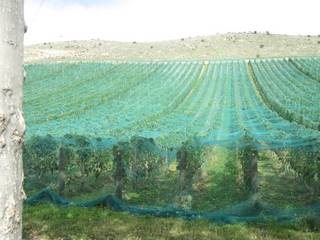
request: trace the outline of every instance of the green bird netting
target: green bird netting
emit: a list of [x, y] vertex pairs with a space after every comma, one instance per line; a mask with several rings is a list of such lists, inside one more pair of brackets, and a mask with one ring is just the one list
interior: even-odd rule
[[[26, 200], [29, 205], [48, 200], [57, 205], [85, 207], [104, 206], [116, 210], [142, 215], [181, 217], [188, 219], [205, 219], [220, 223], [279, 221], [286, 222], [319, 214], [320, 134], [320, 58], [284, 58], [273, 59], [202, 61], [103, 62], [46, 63], [26, 65], [27, 77], [25, 88], [24, 110], [26, 118], [27, 128], [24, 150], [25, 188], [29, 194], [40, 192]], [[67, 200], [61, 196], [77, 199], [95, 199], [88, 201]], [[97, 198], [103, 192], [106, 196]]]

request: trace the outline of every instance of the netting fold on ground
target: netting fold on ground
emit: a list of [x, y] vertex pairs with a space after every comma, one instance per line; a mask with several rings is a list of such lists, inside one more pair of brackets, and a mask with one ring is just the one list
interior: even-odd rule
[[112, 195], [103, 196], [92, 200], [82, 201], [69, 201], [60, 196], [49, 188], [46, 188], [25, 200], [25, 204], [33, 205], [41, 203], [49, 203], [66, 207], [83, 207], [87, 208], [92, 207], [105, 207], [115, 211], [120, 211], [127, 212], [138, 215], [148, 215], [158, 217], [177, 217], [189, 220], [207, 220], [219, 224], [232, 224], [246, 222], [264, 223], [272, 221], [280, 223], [291, 223], [303, 218], [320, 216], [320, 203], [301, 208], [292, 208], [284, 209], [276, 208], [260, 202], [253, 201], [252, 199], [236, 204], [215, 212], [201, 212], [191, 211], [179, 208], [166, 208], [152, 207], [144, 208], [128, 204], [118, 199]]

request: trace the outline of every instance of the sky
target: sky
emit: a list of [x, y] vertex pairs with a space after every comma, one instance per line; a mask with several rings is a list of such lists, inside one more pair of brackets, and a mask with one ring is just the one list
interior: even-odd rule
[[122, 41], [159, 41], [206, 35], [212, 35], [218, 33], [258, 31], [263, 32], [268, 31], [272, 33], [298, 35], [320, 35], [320, 0], [314, 0], [25, 0], [25, 19], [28, 26], [28, 32], [24, 38], [27, 45], [36, 43], [57, 41], [98, 39]]

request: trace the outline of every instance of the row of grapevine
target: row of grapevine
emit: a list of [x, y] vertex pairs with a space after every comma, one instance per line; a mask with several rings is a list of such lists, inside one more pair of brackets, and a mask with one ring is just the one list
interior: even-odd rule
[[293, 171], [296, 177], [300, 182], [304, 183], [305, 187], [311, 196], [317, 198], [320, 191], [319, 179], [320, 169], [320, 149], [318, 144], [311, 146], [307, 146], [294, 148], [284, 149], [279, 149], [274, 151], [278, 157], [282, 165], [286, 171]]
[[302, 72], [311, 78], [316, 80], [320, 82], [320, 64], [319, 60], [312, 58], [310, 59], [289, 59], [288, 61], [300, 71]]
[[[39, 118], [43, 117], [46, 112], [47, 118], [43, 120], [56, 119], [71, 115], [77, 112], [82, 112], [89, 108], [95, 107], [100, 103], [105, 102], [105, 98], [109, 99], [119, 97], [120, 91], [124, 93], [128, 91], [137, 84], [145, 79], [144, 76], [147, 78], [149, 74], [156, 70], [156, 69], [151, 66], [145, 69], [136, 67], [131, 70], [131, 66], [121, 66], [116, 72], [114, 69], [113, 74], [103, 71], [99, 71], [95, 73], [90, 72], [85, 75], [81, 74], [74, 78], [68, 78], [60, 80], [61, 84], [58, 88], [59, 92], [51, 91], [45, 96], [43, 95], [40, 99], [36, 99], [25, 105], [30, 107], [39, 114]], [[47, 105], [45, 100], [52, 102], [61, 102], [62, 104]], [[70, 82], [74, 83], [70, 87], [66, 87]], [[34, 93], [34, 89], [32, 89], [31, 94]], [[116, 87], [118, 91], [113, 91]]]
[[294, 67], [286, 60], [253, 61], [233, 60], [234, 61], [184, 62], [179, 61], [146, 63], [84, 63], [27, 65], [28, 77], [25, 88], [25, 109], [27, 124], [27, 137], [50, 134], [57, 138], [69, 133], [92, 137], [100, 137], [112, 143], [121, 140], [127, 140], [136, 135], [155, 139], [163, 147], [179, 146], [183, 142], [195, 136], [201, 139], [204, 144], [237, 144], [247, 131], [256, 139], [260, 147], [272, 147], [308, 144], [309, 140], [319, 138], [319, 121], [320, 84]]
[[265, 102], [269, 103], [270, 107], [283, 117], [289, 121], [294, 121], [307, 127], [318, 130], [320, 121], [319, 117], [320, 107], [318, 104], [320, 101], [320, 96], [316, 93], [320, 91], [320, 84], [311, 80], [306, 76], [297, 76], [289, 70], [285, 61], [280, 64], [273, 61], [268, 62], [264, 61], [254, 61], [249, 63], [249, 68], [251, 68], [251, 72], [252, 78], [256, 80], [255, 82], [262, 96], [265, 96]]

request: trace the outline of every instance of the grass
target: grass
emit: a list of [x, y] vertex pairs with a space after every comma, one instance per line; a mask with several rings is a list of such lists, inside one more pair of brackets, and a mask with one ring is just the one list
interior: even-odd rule
[[304, 224], [280, 225], [272, 223], [262, 225], [250, 224], [219, 225], [205, 221], [188, 221], [179, 219], [143, 217], [122, 213], [114, 212], [106, 209], [96, 208], [87, 209], [79, 208], [62, 208], [49, 205], [40, 205], [35, 207], [29, 206], [25, 206], [24, 211], [24, 228], [23, 233], [24, 239], [35, 239], [39, 240], [60, 239], [68, 240], [79, 239], [85, 240], [92, 239], [100, 240], [149, 239], [184, 239], [188, 240], [215, 239], [257, 240], [262, 239], [266, 240], [285, 239], [299, 240], [308, 239], [320, 239], [320, 232], [312, 232], [308, 226]]

